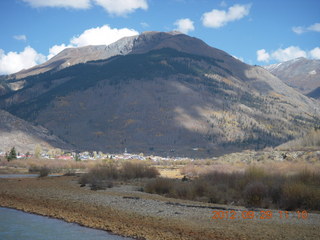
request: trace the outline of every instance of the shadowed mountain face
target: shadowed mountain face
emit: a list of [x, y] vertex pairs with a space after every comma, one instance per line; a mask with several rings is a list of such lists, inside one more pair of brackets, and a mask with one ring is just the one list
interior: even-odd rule
[[69, 149], [72, 147], [63, 141], [57, 137], [53, 135], [46, 129], [40, 126], [35, 126], [19, 118], [14, 116], [6, 111], [0, 110], [0, 151], [7, 151], [14, 147], [21, 153], [33, 152], [37, 145], [38, 145], [43, 149], [58, 148]]
[[[10, 84], [23, 81], [24, 83], [21, 89], [4, 94], [0, 98], [1, 107], [22, 118], [42, 125], [81, 150], [100, 150], [106, 152], [121, 152], [126, 148], [131, 152], [142, 152], [150, 154], [188, 156], [200, 157], [218, 155], [232, 151], [253, 148], [257, 149], [269, 146], [275, 146], [296, 136], [319, 123], [319, 106], [311, 100], [288, 86], [263, 68], [246, 65], [220, 50], [211, 48], [200, 40], [182, 34], [162, 33], [151, 33], [123, 39], [104, 48], [118, 49], [121, 55], [112, 54], [107, 59], [83, 63], [58, 70], [56, 69], [40, 74], [17, 80], [9, 80]], [[81, 49], [76, 49], [79, 59], [82, 55]]]
[[277, 64], [270, 65], [263, 67], [292, 87], [298, 90], [307, 95], [309, 93], [320, 87], [320, 60], [309, 60], [301, 57], [296, 59], [281, 63]]
[[320, 100], [320, 87], [317, 88], [306, 95], [312, 98]]

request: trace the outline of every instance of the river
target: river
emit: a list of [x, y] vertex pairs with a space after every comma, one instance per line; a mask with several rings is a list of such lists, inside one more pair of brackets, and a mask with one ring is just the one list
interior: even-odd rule
[[127, 240], [131, 239], [111, 234], [105, 231], [88, 228], [76, 224], [64, 222], [64, 221], [27, 213], [12, 209], [0, 207], [0, 239], [3, 240]]

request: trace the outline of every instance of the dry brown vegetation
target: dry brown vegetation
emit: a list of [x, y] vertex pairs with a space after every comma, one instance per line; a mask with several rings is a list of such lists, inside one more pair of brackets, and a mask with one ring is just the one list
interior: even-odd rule
[[121, 180], [125, 181], [133, 179], [150, 178], [154, 178], [161, 174], [159, 172], [155, 167], [149, 166], [143, 163], [135, 162], [124, 162], [120, 164], [109, 163], [97, 166], [89, 170], [89, 172], [85, 174], [80, 178], [79, 183], [83, 185], [89, 184], [92, 190], [96, 190], [108, 188], [112, 187], [114, 181]]
[[36, 173], [40, 172], [41, 168], [45, 167], [49, 169], [51, 173], [63, 173], [68, 172], [74, 170], [86, 171], [89, 168], [91, 168], [97, 164], [101, 163], [101, 161], [85, 161], [79, 162], [66, 160], [50, 159], [38, 159], [32, 158], [34, 159], [17, 159], [9, 162], [5, 160], [0, 161], [0, 166], [6, 168], [12, 168], [18, 170], [16, 171], [26, 169], [31, 173]]
[[247, 168], [244, 172], [231, 172], [233, 173], [214, 171], [205, 173], [201, 173], [198, 177], [188, 181], [183, 181], [175, 179], [170, 179], [160, 178], [152, 180], [145, 185], [145, 192], [160, 194], [169, 197], [194, 200], [213, 203], [237, 205], [244, 205], [248, 207], [279, 208], [289, 210], [299, 209], [320, 210], [320, 171], [311, 170], [306, 168], [303, 168], [292, 174], [286, 174], [282, 172], [275, 172], [267, 171], [263, 168], [251, 166]]
[[278, 148], [281, 149], [292, 149], [311, 148], [319, 148], [320, 146], [320, 129], [314, 129], [304, 136], [288, 142], [279, 146]]
[[[78, 162], [74, 161], [29, 159], [28, 160], [0, 161], [2, 167], [26, 168], [31, 172], [40, 172], [44, 169], [51, 173], [75, 174], [75, 172], [88, 172], [83, 174], [79, 182], [82, 186], [87, 184], [94, 190], [105, 189], [114, 186], [115, 182], [126, 182], [126, 184], [141, 184], [141, 190], [150, 193], [159, 194], [175, 198], [194, 200], [204, 202], [255, 207], [290, 209], [297, 209], [320, 210], [320, 163], [316, 159], [318, 152], [305, 152], [302, 158], [292, 156], [296, 153], [284, 152], [273, 153], [272, 157], [266, 153], [252, 153], [248, 152], [236, 158], [234, 154], [230, 155], [235, 161], [229, 161], [229, 156], [218, 159], [176, 162], [172, 161], [167, 161], [163, 163], [148, 161], [132, 161], [118, 160], [86, 161]], [[248, 155], [257, 160], [238, 160], [243, 158], [248, 159]], [[151, 180], [136, 181], [132, 179], [148, 178]], [[173, 178], [167, 178], [169, 169], [172, 173]], [[181, 176], [186, 176], [183, 181], [178, 176], [179, 168]], [[161, 178], [157, 178], [159, 171], [164, 173]], [[286, 160], [275, 161], [279, 156]]]

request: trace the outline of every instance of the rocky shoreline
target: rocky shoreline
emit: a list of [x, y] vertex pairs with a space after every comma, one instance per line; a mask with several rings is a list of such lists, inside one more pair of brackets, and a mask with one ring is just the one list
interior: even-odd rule
[[[140, 239], [189, 239], [292, 239], [319, 239], [320, 214], [309, 214], [308, 219], [303, 220], [295, 218], [281, 220], [276, 216], [270, 220], [240, 219], [212, 219], [214, 209], [219, 210], [223, 209], [227, 210], [226, 206], [219, 206], [166, 198], [137, 191], [135, 187], [123, 185], [102, 191], [92, 191], [87, 188], [80, 188], [76, 177], [54, 177], [56, 178], [30, 179], [0, 179], [0, 206], [13, 208], [27, 212], [34, 213], [60, 219], [93, 228], [109, 231], [115, 234]], [[232, 206], [233, 210], [240, 212], [248, 209]]]

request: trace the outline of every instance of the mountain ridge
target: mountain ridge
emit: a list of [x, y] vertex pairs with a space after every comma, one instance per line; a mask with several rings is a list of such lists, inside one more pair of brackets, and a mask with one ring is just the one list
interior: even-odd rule
[[[108, 45], [93, 45], [76, 48], [69, 48], [65, 49], [55, 56], [46, 62], [42, 64], [26, 70], [23, 70], [15, 74], [11, 75], [11, 77], [18, 79], [24, 78], [36, 74], [42, 73], [51, 70], [56, 69], [60, 70], [66, 67], [85, 62], [106, 59], [114, 56], [121, 55], [145, 53], [152, 50], [156, 50], [162, 48], [173, 48], [180, 51], [188, 53], [212, 57], [211, 50], [212, 48], [202, 41], [179, 32], [145, 32], [139, 35], [128, 37], [124, 37], [115, 42]], [[215, 54], [232, 57], [219, 49], [215, 49]], [[197, 46], [189, 44], [194, 42], [195, 39], [197, 43]]]
[[307, 95], [313, 91], [320, 86], [320, 60], [312, 60], [301, 57], [281, 63], [264, 66], [265, 70], [266, 69], [290, 86], [298, 90], [304, 94]]
[[50, 131], [41, 126], [35, 126], [5, 111], [0, 109], [0, 151], [9, 151], [13, 146], [20, 152], [34, 152], [35, 148], [39, 146], [43, 149], [59, 148], [72, 150], [72, 146], [50, 133]]
[[22, 88], [0, 96], [0, 107], [27, 120], [44, 126], [58, 136], [75, 146], [79, 150], [98, 150], [106, 152], [121, 152], [126, 148], [132, 152], [142, 152], [150, 154], [203, 157], [217, 155], [245, 149], [259, 149], [280, 144], [296, 137], [319, 123], [320, 109], [316, 103], [287, 85], [263, 68], [245, 64], [220, 50], [210, 47], [198, 39], [179, 34], [157, 33], [149, 33], [141, 36], [138, 43], [142, 45], [136, 48], [136, 53], [125, 54], [74, 65], [66, 68], [52, 70], [15, 81], [24, 81]]

